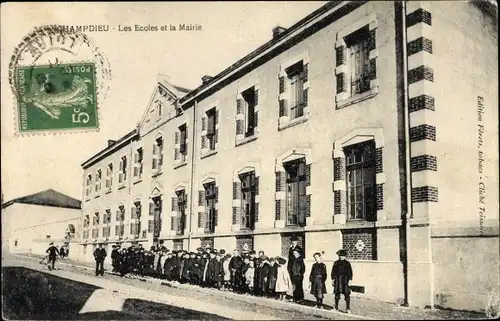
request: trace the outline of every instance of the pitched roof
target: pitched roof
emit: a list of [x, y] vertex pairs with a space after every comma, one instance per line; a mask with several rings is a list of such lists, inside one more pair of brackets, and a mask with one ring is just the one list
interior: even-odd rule
[[49, 189], [44, 191], [22, 197], [16, 198], [1, 205], [2, 209], [7, 207], [15, 203], [27, 204], [47, 206], [66, 208], [77, 209], [81, 209], [81, 201], [56, 191], [52, 189]]

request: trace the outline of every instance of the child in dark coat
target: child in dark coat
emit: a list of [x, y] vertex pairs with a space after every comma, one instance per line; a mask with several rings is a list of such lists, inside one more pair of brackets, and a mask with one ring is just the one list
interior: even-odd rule
[[326, 265], [322, 261], [321, 254], [316, 252], [313, 256], [316, 262], [312, 266], [309, 278], [311, 294], [315, 296], [317, 303], [316, 308], [323, 308], [323, 302], [324, 294], [327, 293], [326, 288], [325, 281], [326, 283], [327, 274]]

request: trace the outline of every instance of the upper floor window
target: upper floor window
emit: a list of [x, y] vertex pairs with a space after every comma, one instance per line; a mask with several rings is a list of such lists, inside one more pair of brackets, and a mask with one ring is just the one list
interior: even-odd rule
[[287, 225], [297, 225], [304, 226], [307, 212], [307, 201], [306, 188], [307, 184], [305, 159], [302, 158], [298, 160], [288, 162], [283, 164], [286, 172], [286, 203]]
[[241, 229], [249, 229], [253, 230], [255, 223], [255, 214], [256, 204], [255, 200], [256, 194], [256, 185], [255, 172], [251, 171], [253, 172], [246, 173], [239, 176], [241, 183]]
[[184, 189], [176, 192], [176, 197], [175, 201], [177, 206], [176, 211], [177, 209], [177, 219], [176, 226], [174, 226], [174, 231], [175, 229], [177, 235], [182, 235], [184, 232], [186, 221], [186, 214], [187, 198], [187, 194], [185, 190]]
[[210, 183], [204, 184], [205, 192], [205, 209], [206, 217], [205, 232], [210, 233], [215, 233], [216, 219], [216, 185], [214, 181]]
[[92, 185], [92, 175], [90, 174], [88, 174], [86, 180], [86, 187], [85, 194], [87, 197], [91, 195]]
[[286, 73], [288, 78], [290, 91], [290, 96], [289, 94], [290, 102], [289, 100], [290, 108], [290, 120], [304, 115], [304, 106], [305, 108], [304, 99], [304, 65], [302, 60], [286, 69]]
[[93, 225], [96, 226], [94, 225], [99, 225], [100, 214], [97, 211], [94, 215], [93, 220]]
[[187, 161], [188, 148], [187, 139], [187, 124], [184, 124], [179, 127], [175, 134], [175, 145], [176, 143], [174, 159], [177, 161], [182, 163]]
[[157, 104], [157, 108], [158, 116], [161, 117], [162, 115], [163, 109], [163, 105], [161, 101]]
[[102, 173], [101, 169], [98, 169], [96, 175], [95, 188], [95, 192], [98, 193], [100, 192], [101, 188], [101, 183]]
[[119, 183], [123, 183], [126, 181], [127, 177], [127, 156], [123, 156], [120, 161], [119, 176]]
[[107, 167], [106, 174], [106, 187], [107, 189], [111, 189], [113, 180], [113, 164], [111, 163], [109, 163]]
[[255, 134], [256, 120], [255, 110], [257, 97], [257, 93], [255, 87], [251, 87], [243, 92], [242, 94], [244, 105], [243, 111], [245, 116], [244, 122], [245, 132], [245, 137], [253, 136]]
[[134, 154], [134, 170], [133, 174], [135, 178], [139, 179], [142, 177], [143, 171], [143, 150], [142, 148], [138, 148]]
[[89, 215], [85, 215], [83, 223], [83, 227], [86, 228], [84, 227], [89, 227], [90, 222], [90, 218]]
[[153, 158], [152, 165], [153, 171], [161, 171], [162, 166], [163, 162], [163, 156], [164, 148], [163, 139], [162, 137], [158, 137], [154, 142], [153, 147]]
[[348, 51], [348, 63], [350, 71], [349, 73], [350, 79], [350, 95], [353, 96], [364, 92], [370, 90], [370, 82], [371, 78], [370, 73], [370, 52], [369, 48], [370, 36], [368, 25], [345, 37], [345, 41]]
[[103, 224], [110, 224], [111, 222], [111, 211], [110, 209], [106, 209], [106, 210], [103, 216]]
[[206, 112], [207, 118], [207, 132], [206, 136], [208, 140], [208, 149], [211, 150], [215, 150], [216, 146], [216, 136], [215, 138], [216, 130], [216, 108], [212, 108]]
[[366, 220], [371, 221], [376, 219], [376, 175], [375, 152], [375, 144], [373, 140], [346, 147], [344, 151], [346, 158], [347, 190], [347, 216], [349, 220]]

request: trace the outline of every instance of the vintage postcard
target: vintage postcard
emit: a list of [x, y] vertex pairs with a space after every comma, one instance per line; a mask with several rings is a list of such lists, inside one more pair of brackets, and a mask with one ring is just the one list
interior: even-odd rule
[[424, 1], [148, 2], [105, 2], [1, 3], [1, 67], [2, 317], [9, 320], [47, 319], [144, 320], [157, 319], [176, 320], [479, 319], [500, 317], [498, 38], [498, 4], [495, 0]]

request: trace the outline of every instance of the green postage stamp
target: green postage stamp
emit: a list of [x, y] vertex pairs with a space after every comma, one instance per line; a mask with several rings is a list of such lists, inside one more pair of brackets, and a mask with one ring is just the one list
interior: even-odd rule
[[42, 65], [36, 66], [19, 66], [16, 71], [17, 81], [16, 86], [18, 106], [19, 132], [24, 133], [38, 131], [59, 131], [98, 128], [97, 90], [95, 72], [95, 65], [91, 63], [74, 63], [72, 64]]

